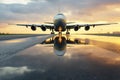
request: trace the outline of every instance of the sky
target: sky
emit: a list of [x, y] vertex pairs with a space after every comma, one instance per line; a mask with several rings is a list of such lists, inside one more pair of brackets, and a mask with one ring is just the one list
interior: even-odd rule
[[[51, 22], [53, 21], [53, 17], [58, 13], [59, 9], [66, 16], [67, 20], [67, 21], [78, 22], [82, 24], [89, 23], [108, 23], [115, 22], [119, 23], [120, 21], [120, 0], [82, 0], [75, 0], [77, 1], [71, 0], [0, 0], [0, 32], [9, 33], [36, 33], [50, 33], [50, 31], [48, 29], [47, 32], [40, 31], [42, 30], [38, 28], [37, 27], [37, 31], [35, 31], [35, 32], [30, 29], [28, 29], [24, 27], [12, 25], [8, 25], [8, 23], [16, 24], [17, 23], [36, 24], [40, 24], [46, 22]], [[86, 33], [90, 33], [97, 32], [97, 33], [102, 32], [107, 32], [120, 31], [120, 25], [118, 24], [116, 25], [95, 27], [94, 29], [92, 28], [88, 31], [86, 32], [83, 28], [76, 33], [82, 33], [82, 32]], [[73, 30], [70, 32], [74, 32]]]

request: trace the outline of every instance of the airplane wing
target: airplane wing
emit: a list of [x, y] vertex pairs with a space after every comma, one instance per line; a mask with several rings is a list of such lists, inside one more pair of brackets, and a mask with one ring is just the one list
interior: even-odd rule
[[43, 27], [43, 26], [47, 28], [47, 29], [54, 28], [54, 25], [52, 24], [16, 24], [17, 26], [21, 26], [32, 27], [32, 26], [39, 27]]
[[67, 24], [66, 28], [69, 29], [75, 29], [73, 30], [78, 31], [80, 29], [78, 28], [85, 27], [85, 29], [86, 31], [90, 29], [90, 27], [101, 26], [106, 25], [119, 24], [117, 23], [104, 23], [102, 24]]
[[40, 27], [43, 31], [46, 31], [46, 29], [51, 29], [49, 30], [54, 29], [54, 25], [52, 24], [9, 24], [12, 25], [23, 26], [27, 27], [31, 27], [31, 28], [34, 32], [36, 29], [36, 27]]

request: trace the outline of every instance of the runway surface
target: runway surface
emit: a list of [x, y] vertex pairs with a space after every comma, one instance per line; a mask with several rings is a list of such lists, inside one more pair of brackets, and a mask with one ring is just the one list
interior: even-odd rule
[[0, 80], [120, 80], [120, 55], [119, 46], [120, 48], [119, 42], [120, 38], [112, 37], [102, 37], [96, 36], [74, 35], [70, 35], [69, 38], [72, 39], [89, 39], [89, 44], [67, 44], [67, 50], [64, 56], [58, 56], [54, 53], [53, 49], [52, 44], [39, 44], [47, 38], [48, 38], [54, 35], [47, 35], [45, 36], [41, 36], [25, 38], [10, 40], [4, 41], [0, 41], [0, 54], [1, 52], [0, 59], [1, 59], [0, 64]]
[[[17, 35], [19, 34], [13, 35], [9, 35], [11, 34], [7, 35], [0, 35], [0, 41], [6, 40], [15, 39], [24, 38], [37, 36], [42, 36], [39, 34], [30, 34], [32, 35], [28, 34], [25, 34], [21, 35], [23, 34], [19, 35], [21, 34]], [[46, 35], [45, 33], [44, 35]]]
[[[0, 41], [0, 61], [1, 61], [7, 58], [7, 56], [9, 56], [13, 55], [19, 51], [23, 50], [30, 47], [36, 45], [34, 44], [40, 43], [46, 39], [51, 37], [54, 35], [44, 35], [42, 36], [36, 36], [32, 37], [34, 36], [29, 36], [29, 38], [25, 38], [15, 39], [14, 38], [17, 38], [15, 37], [17, 36], [13, 37], [13, 40], [11, 37], [12, 40], [10, 40]], [[4, 38], [7, 39], [9, 38]], [[27, 35], [26, 37], [28, 37]]]

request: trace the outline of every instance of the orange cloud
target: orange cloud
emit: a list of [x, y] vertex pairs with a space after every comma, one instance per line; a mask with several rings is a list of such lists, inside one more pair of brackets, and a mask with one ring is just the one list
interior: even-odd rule
[[[29, 29], [19, 27], [15, 26], [10, 26], [5, 24], [10, 23], [29, 23], [31, 24], [36, 23], [38, 24], [49, 21], [49, 22], [51, 21], [52, 23], [54, 15], [57, 14], [58, 8], [58, 6], [62, 4], [62, 6], [60, 6], [62, 11], [66, 16], [68, 21], [76, 21], [82, 23], [90, 23], [107, 22], [120, 22], [120, 1], [118, 0], [106, 0], [102, 1], [94, 0], [89, 1], [89, 0], [80, 1], [66, 0], [67, 1], [61, 0], [47, 0], [43, 2], [39, 1], [40, 0], [34, 1], [31, 0], [31, 2], [25, 5], [23, 4], [0, 4], [1, 9], [0, 14], [0, 32], [21, 33], [45, 33], [38, 29], [36, 32], [34, 32]], [[111, 26], [108, 27], [110, 28], [106, 27], [108, 26], [98, 27], [94, 29], [92, 29], [88, 32], [100, 32], [101, 29], [103, 31], [101, 32], [106, 32], [110, 31], [110, 32], [118, 30], [120, 30], [119, 25], [113, 25]], [[81, 31], [81, 32], [85, 32], [83, 28]], [[119, 27], [114, 27], [113, 29], [113, 26], [118, 26]], [[48, 29], [48, 33], [50, 33], [49, 31]]]

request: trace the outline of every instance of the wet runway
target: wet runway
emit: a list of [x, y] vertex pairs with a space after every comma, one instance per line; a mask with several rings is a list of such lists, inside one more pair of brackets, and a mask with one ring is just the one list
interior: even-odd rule
[[[54, 53], [54, 51], [53, 44], [39, 44], [45, 39], [49, 37], [47, 36], [43, 38], [43, 36], [37, 37], [37, 39], [29, 38], [16, 40], [8, 40], [5, 44], [6, 41], [0, 41], [1, 44], [0, 45], [3, 49], [4, 44], [8, 45], [8, 43], [11, 45], [9, 46], [16, 46], [20, 45], [19, 47], [19, 49], [21, 45], [24, 46], [27, 44], [28, 46], [24, 49], [20, 50], [16, 52], [11, 52], [9, 53], [9, 51], [5, 54], [9, 54], [10, 55], [5, 56], [4, 59], [0, 56], [2, 60], [0, 62], [0, 80], [120, 80], [120, 62], [119, 41], [118, 43], [116, 42], [120, 40], [120, 38], [112, 37], [102, 37], [95, 36], [75, 35], [70, 35], [69, 38], [70, 40], [75, 41], [77, 40], [78, 41], [74, 43], [76, 44], [67, 44], [66, 51], [66, 52], [63, 56], [59, 56]], [[89, 40], [89, 43], [87, 44], [80, 44], [79, 40], [82, 40], [81, 43], [85, 41], [83, 40]], [[112, 48], [112, 46], [105, 46], [107, 45], [112, 45], [117, 46]], [[36, 41], [32, 46], [31, 45], [32, 41], [33, 42]], [[20, 43], [16, 45], [12, 45], [13, 44]], [[19, 40], [23, 40], [21, 41], [19, 43]], [[11, 49], [14, 51], [15, 47], [14, 49]], [[2, 50], [0, 49], [1, 50], [0, 52], [2, 52]]]

